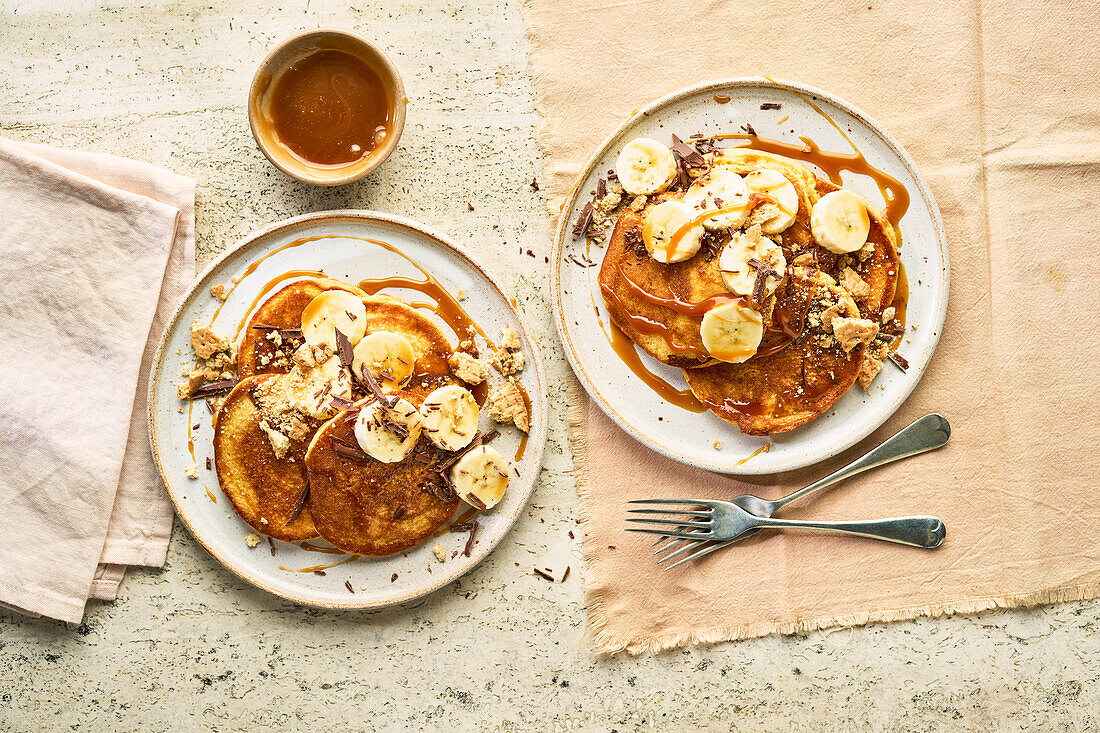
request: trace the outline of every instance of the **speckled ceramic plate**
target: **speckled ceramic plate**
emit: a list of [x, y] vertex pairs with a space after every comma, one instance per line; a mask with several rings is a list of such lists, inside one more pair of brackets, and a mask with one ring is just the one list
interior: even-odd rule
[[[948, 254], [940, 215], [928, 186], [905, 151], [888, 134], [856, 108], [829, 94], [798, 84], [760, 79], [735, 79], [710, 82], [677, 91], [639, 110], [603, 143], [586, 164], [564, 208], [555, 241], [552, 269], [554, 312], [565, 353], [585, 389], [609, 417], [637, 439], [670, 458], [708, 470], [734, 474], [767, 474], [806, 466], [842, 452], [872, 432], [896, 410], [914, 389], [936, 346], [946, 311], [948, 291]], [[571, 236], [574, 223], [600, 177], [613, 167], [621, 146], [636, 136], [648, 136], [670, 145], [672, 135], [736, 133], [747, 123], [762, 137], [801, 145], [800, 136], [808, 137], [824, 150], [851, 153], [853, 143], [871, 165], [901, 181], [912, 201], [901, 221], [902, 259], [910, 286], [907, 321], [910, 326], [898, 351], [911, 362], [905, 374], [888, 363], [866, 394], [857, 385], [821, 417], [793, 431], [764, 438], [742, 435], [737, 428], [708, 412], [699, 414], [671, 405], [649, 387], [614, 352], [608, 334], [609, 318], [597, 284], [598, 266], [584, 268], [566, 259], [586, 254], [585, 241]], [[867, 176], [843, 172], [844, 184], [880, 207], [886, 203], [875, 182]], [[643, 355], [644, 366], [678, 389], [687, 389], [680, 372]], [[592, 246], [589, 256], [599, 264], [603, 250]], [[780, 103], [780, 109], [760, 109], [763, 103]], [[767, 442], [771, 444], [768, 452], [756, 452]], [[831, 117], [852, 143], [829, 121]]]
[[[501, 541], [525, 507], [540, 469], [547, 428], [546, 386], [540, 353], [521, 317], [497, 282], [468, 254], [445, 237], [407, 219], [368, 211], [337, 211], [306, 215], [272, 225], [246, 238], [205, 269], [177, 309], [157, 351], [149, 387], [152, 452], [178, 515], [197, 540], [223, 565], [255, 586], [299, 603], [340, 608], [371, 608], [403, 602], [434, 591], [472, 569]], [[212, 455], [212, 417], [201, 400], [190, 409], [175, 396], [181, 369], [190, 363], [189, 326], [194, 319], [209, 323], [220, 305], [210, 294], [210, 287], [246, 273], [216, 316], [215, 329], [231, 335], [262, 298], [264, 288], [272, 279], [293, 270], [323, 270], [328, 276], [354, 283], [367, 278], [402, 276], [424, 279], [409, 259], [419, 264], [453, 294], [462, 289], [468, 295], [462, 306], [492, 338], [506, 323], [520, 331], [529, 365], [519, 376], [532, 401], [531, 433], [523, 456], [513, 464], [519, 470], [500, 504], [478, 517], [480, 526], [469, 558], [462, 554], [468, 533], [448, 533], [401, 554], [385, 558], [364, 558], [325, 569], [323, 577], [307, 569], [334, 563], [348, 556], [308, 551], [298, 545], [273, 540], [274, 555], [265, 537], [257, 548], [248, 548], [244, 539], [251, 529], [239, 519], [220, 489], [215, 471], [205, 465]], [[509, 425], [492, 444], [510, 460], [518, 453], [521, 434]], [[385, 290], [410, 302], [426, 300], [410, 289]], [[448, 551], [448, 561], [439, 563], [431, 550], [437, 541]], [[187, 478], [187, 468], [197, 466], [198, 479]], [[365, 240], [383, 241], [397, 252]], [[483, 414], [482, 429], [488, 428], [491, 422]]]

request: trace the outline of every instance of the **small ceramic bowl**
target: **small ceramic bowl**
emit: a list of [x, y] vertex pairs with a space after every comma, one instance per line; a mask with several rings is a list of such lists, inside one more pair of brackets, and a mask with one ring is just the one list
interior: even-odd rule
[[[279, 43], [260, 63], [250, 88], [248, 110], [251, 131], [260, 149], [274, 166], [297, 180], [316, 185], [335, 186], [353, 182], [368, 174], [382, 164], [395, 149], [404, 127], [407, 101], [401, 77], [395, 66], [381, 50], [356, 34], [334, 29], [319, 29], [298, 34]], [[322, 50], [337, 50], [352, 54], [365, 61], [378, 73], [392, 100], [391, 125], [383, 144], [363, 158], [346, 166], [332, 167], [314, 166], [293, 155], [277, 140], [269, 116], [265, 111], [265, 97], [280, 73], [307, 55]]]

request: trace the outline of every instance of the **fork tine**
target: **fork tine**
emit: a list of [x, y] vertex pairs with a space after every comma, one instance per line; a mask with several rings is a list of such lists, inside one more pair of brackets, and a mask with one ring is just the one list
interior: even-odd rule
[[708, 517], [713, 513], [710, 511], [671, 510], [658, 509], [629, 509], [627, 513], [657, 514], [683, 516]]
[[687, 541], [685, 540], [680, 548], [661, 557], [657, 562], [661, 564], [678, 555], [686, 551], [694, 551], [707, 544], [710, 540]]
[[712, 552], [724, 548], [733, 541], [717, 542], [708, 547], [704, 547], [697, 552], [685, 557], [674, 563], [665, 567], [666, 571], [676, 567], [682, 564], [702, 557]]
[[709, 500], [694, 500], [672, 499], [652, 499], [647, 499], [631, 500], [626, 503], [635, 504], [669, 504], [692, 505], [714, 507], [714, 502]]
[[678, 519], [665, 519], [643, 518], [630, 517], [625, 520], [628, 522], [669, 526], [676, 527], [688, 527], [707, 528], [711, 526], [711, 522], [707, 521], [703, 522], [689, 521]]
[[693, 539], [709, 539], [712, 533], [708, 532], [704, 533], [690, 532], [678, 532], [666, 530], [626, 527], [624, 531], [662, 535], [667, 537]]

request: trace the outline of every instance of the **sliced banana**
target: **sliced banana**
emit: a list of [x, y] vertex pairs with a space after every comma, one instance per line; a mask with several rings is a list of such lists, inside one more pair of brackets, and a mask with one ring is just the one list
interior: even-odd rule
[[625, 145], [618, 157], [615, 169], [619, 182], [627, 192], [633, 195], [652, 195], [664, 191], [677, 176], [677, 169], [674, 155], [668, 147], [655, 140], [648, 138], [636, 138]]
[[816, 242], [831, 252], [841, 254], [856, 251], [863, 247], [869, 234], [870, 222], [865, 203], [859, 196], [850, 191], [842, 189], [825, 194], [815, 203], [811, 212], [811, 231]]
[[476, 434], [479, 416], [479, 407], [472, 393], [465, 388], [455, 385], [448, 385], [437, 389], [427, 396], [420, 407], [424, 428], [430, 441], [439, 448], [449, 451], [455, 451], [468, 446]]
[[353, 399], [353, 385], [349, 374], [341, 365], [337, 357], [333, 357], [316, 366], [306, 367], [297, 364], [283, 377], [281, 382], [288, 402], [291, 407], [318, 419], [326, 419], [336, 414], [340, 409], [331, 404], [333, 396], [348, 400]]
[[759, 312], [736, 303], [726, 303], [710, 310], [703, 317], [700, 332], [703, 344], [713, 358], [730, 363], [741, 363], [755, 355], [763, 335], [763, 322]]
[[799, 201], [797, 189], [781, 172], [771, 169], [760, 169], [746, 174], [744, 181], [749, 192], [765, 195], [774, 201], [779, 210], [777, 214], [761, 224], [762, 231], [767, 234], [773, 234], [783, 232], [793, 224], [796, 219], [799, 208]]
[[714, 168], [710, 173], [696, 180], [685, 193], [683, 202], [696, 214], [711, 210], [725, 212], [701, 222], [705, 228], [711, 230], [741, 227], [750, 212], [748, 190], [744, 179], [738, 174], [726, 168]]
[[363, 301], [351, 293], [340, 290], [329, 290], [318, 295], [307, 305], [302, 314], [302, 333], [306, 342], [312, 344], [326, 343], [336, 349], [335, 330], [339, 329], [348, 339], [353, 346], [364, 337], [366, 326], [366, 311]]
[[699, 251], [704, 233], [702, 225], [692, 225], [696, 215], [687, 205], [677, 200], [670, 199], [655, 206], [647, 212], [643, 221], [642, 232], [643, 241], [649, 254], [657, 261], [663, 263], [675, 263], [689, 259]]
[[[758, 270], [748, 263], [751, 258], [759, 260], [782, 276], [786, 269], [786, 261], [780, 246], [770, 239], [762, 235], [760, 226], [754, 226], [743, 232], [736, 232], [722, 250], [719, 259], [719, 266], [724, 284], [734, 294], [753, 297]], [[770, 295], [778, 286], [780, 279], [769, 277], [765, 279], [764, 295]]]
[[499, 502], [508, 486], [510, 465], [504, 457], [492, 447], [480, 445], [467, 452], [455, 465], [451, 471], [451, 480], [460, 498], [479, 509], [490, 509]]
[[[370, 403], [362, 408], [357, 416], [354, 431], [357, 442], [366, 453], [383, 463], [395, 463], [404, 459], [414, 448], [423, 430], [423, 420], [417, 408], [405, 399], [399, 399], [392, 408], [387, 408], [377, 401]], [[408, 434], [403, 437], [385, 423], [390, 421], [404, 427]]]
[[415, 365], [415, 352], [409, 341], [402, 335], [388, 331], [376, 331], [362, 338], [354, 347], [352, 369], [356, 375], [362, 375], [365, 367], [378, 379], [382, 387], [391, 390], [400, 389], [413, 373]]

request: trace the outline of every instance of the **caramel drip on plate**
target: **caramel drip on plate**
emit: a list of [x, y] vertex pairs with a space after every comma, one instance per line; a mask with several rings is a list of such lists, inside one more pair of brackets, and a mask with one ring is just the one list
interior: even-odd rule
[[338, 562], [314, 566], [298, 569], [287, 568], [279, 565], [279, 569], [290, 572], [298, 572], [302, 573], [322, 571], [334, 567], [358, 560], [362, 557], [359, 555], [349, 555], [348, 557]]
[[[521, 431], [522, 435], [520, 442], [514, 457], [514, 462], [519, 462], [522, 458], [525, 452], [528, 443], [529, 433]], [[526, 411], [529, 416], [531, 415], [531, 400], [525, 388], [517, 381], [516, 386], [518, 387], [524, 402]]]
[[327, 277], [321, 270], [290, 270], [271, 279], [262, 287], [238, 323], [233, 339], [237, 340], [253, 312], [265, 296], [279, 284], [290, 279], [313, 277]]
[[892, 343], [891, 347], [894, 351], [900, 346], [906, 325], [907, 305], [909, 294], [909, 283], [905, 268], [899, 261], [899, 268], [894, 297], [891, 304], [895, 309], [895, 318], [900, 325], [902, 330]]
[[193, 426], [192, 415], [194, 403], [194, 399], [188, 400], [188, 409], [187, 414], [188, 418], [187, 425], [187, 446], [193, 464], [197, 465], [195, 453], [195, 447], [193, 435]]
[[750, 455], [738, 461], [735, 465], [741, 465], [762, 453], [766, 453], [770, 451], [771, 443], [765, 443]]
[[605, 329], [601, 321], [601, 325], [611, 347], [628, 368], [651, 389], [667, 402], [675, 406], [693, 413], [701, 413], [706, 411], [706, 407], [687, 389], [678, 389], [650, 370], [645, 365], [634, 343], [612, 322]]
[[621, 298], [610, 288], [601, 284], [601, 290], [605, 299], [614, 302], [619, 306], [622, 316], [631, 327], [640, 333], [646, 335], [658, 335], [664, 340], [670, 349], [679, 353], [689, 355], [700, 360], [706, 358], [707, 354], [699, 349], [678, 343], [673, 336], [670, 330], [666, 325], [639, 315], [628, 312]]
[[297, 542], [298, 546], [305, 550], [312, 552], [316, 552], [328, 554], [335, 554], [342, 555], [347, 554], [343, 551], [332, 547], [325, 547], [317, 545], [314, 545], [307, 541]]

